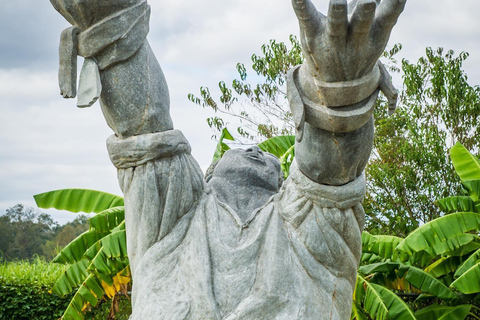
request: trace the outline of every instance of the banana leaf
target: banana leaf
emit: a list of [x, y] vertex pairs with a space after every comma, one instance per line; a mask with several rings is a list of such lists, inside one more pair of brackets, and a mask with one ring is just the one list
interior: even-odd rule
[[383, 320], [387, 319], [394, 320], [415, 320], [414, 314], [405, 302], [394, 293], [384, 287], [367, 281], [359, 275], [357, 277], [357, 287], [356, 291], [364, 290], [362, 294], [356, 292], [357, 296], [363, 298], [363, 301], [356, 300], [356, 304], [362, 302], [365, 310], [373, 320]]
[[474, 156], [461, 144], [457, 142], [454, 147], [450, 148], [450, 155], [454, 166], [457, 173], [462, 181], [473, 180], [480, 180], [480, 163], [479, 159]]
[[464, 238], [465, 240], [465, 244], [454, 250], [445, 252], [444, 255], [451, 256], [457, 256], [455, 257], [465, 256], [479, 249], [480, 247], [480, 237], [476, 235], [472, 234], [466, 234]]
[[472, 307], [471, 305], [460, 305], [452, 307], [435, 304], [415, 312], [415, 316], [417, 320], [461, 320], [465, 319], [468, 315]]
[[281, 166], [286, 178], [289, 174], [289, 170], [295, 156], [295, 136], [291, 135], [286, 136], [279, 136], [271, 138], [259, 144], [258, 143], [258, 147], [264, 151], [272, 154], [279, 158]]
[[401, 278], [405, 277], [405, 279], [415, 287], [425, 294], [429, 294], [444, 300], [454, 300], [458, 298], [458, 296], [446, 286], [441, 282], [428, 273], [419, 268], [403, 265], [405, 266], [401, 266], [398, 272], [398, 276]]
[[465, 234], [467, 232], [480, 230], [480, 214], [472, 212], [458, 212], [434, 220], [418, 228], [403, 240], [397, 247], [398, 251], [411, 255], [416, 252], [425, 251], [436, 255], [457, 249], [464, 245], [473, 241], [471, 237]]
[[454, 275], [457, 279], [460, 276], [472, 267], [477, 264], [480, 260], [480, 249], [474, 253], [466, 260], [458, 267]]
[[122, 197], [100, 191], [84, 189], [62, 189], [35, 195], [34, 198], [38, 207], [46, 209], [49, 208], [54, 208], [60, 210], [66, 210], [72, 212], [99, 213], [110, 208], [124, 205], [124, 201]]
[[95, 307], [100, 299], [103, 297], [103, 289], [100, 282], [94, 275], [90, 275], [82, 284], [77, 292], [72, 299], [63, 315], [62, 315], [61, 319], [70, 320], [83, 320], [84, 318], [83, 310], [86, 305], [89, 304], [93, 307]]
[[386, 259], [391, 259], [393, 256], [396, 247], [401, 243], [403, 239], [399, 237], [386, 235], [372, 235], [366, 232], [362, 232], [362, 251], [365, 253], [372, 253]]
[[106, 233], [99, 233], [94, 230], [90, 230], [83, 233], [71, 242], [64, 248], [63, 248], [53, 260], [54, 263], [61, 263], [65, 264], [68, 263], [73, 264], [83, 259], [84, 255], [89, 248], [106, 235]]
[[227, 140], [234, 141], [233, 137], [227, 129], [228, 128], [224, 128], [222, 131], [220, 138], [215, 150], [212, 161], [213, 162], [220, 160], [223, 156], [223, 155], [226, 151], [230, 150], [230, 148], [225, 142], [224, 144], [224, 140]]
[[449, 256], [447, 257], [443, 257], [439, 259], [424, 269], [424, 271], [432, 275], [433, 277], [438, 278], [446, 275], [455, 271], [462, 262], [462, 258], [460, 257], [453, 256]]
[[362, 253], [361, 260], [361, 262], [370, 264], [373, 263], [382, 262], [384, 259], [381, 257], [375, 254], [371, 253]]
[[62, 297], [70, 293], [80, 285], [89, 275], [87, 271], [88, 263], [87, 259], [83, 259], [78, 262], [69, 266], [67, 270], [63, 273], [55, 283], [51, 291]]
[[95, 216], [89, 219], [90, 227], [95, 229], [98, 232], [108, 232], [118, 226], [120, 223], [124, 221], [125, 217], [125, 209], [122, 205], [121, 207], [115, 207], [105, 210], [101, 212]]
[[469, 195], [474, 202], [479, 202], [480, 198], [480, 180], [465, 180], [467, 181], [463, 181], [463, 184], [468, 191], [469, 193]]
[[352, 311], [351, 320], [368, 320], [368, 318], [365, 314], [361, 306], [354, 302], [353, 301], [352, 307]]
[[394, 271], [399, 268], [401, 264], [397, 262], [383, 262], [379, 263], [376, 263], [363, 266], [360, 267], [359, 270], [362, 274], [367, 275], [378, 272], [388, 274], [392, 273]]
[[456, 289], [465, 294], [471, 294], [480, 292], [480, 261], [474, 265], [466, 271], [451, 284], [450, 286]]
[[440, 209], [446, 213], [461, 212], [475, 212], [475, 203], [470, 196], [453, 196], [437, 200], [436, 202]]

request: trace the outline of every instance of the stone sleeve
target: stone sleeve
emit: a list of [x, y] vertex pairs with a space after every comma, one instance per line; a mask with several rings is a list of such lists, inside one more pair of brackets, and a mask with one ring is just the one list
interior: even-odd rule
[[356, 272], [361, 253], [361, 235], [364, 223], [364, 212], [361, 204], [365, 191], [365, 185], [364, 174], [352, 182], [342, 186], [321, 185], [311, 180], [302, 173], [294, 162], [290, 171], [290, 175], [279, 194], [279, 211], [286, 223], [290, 225], [288, 229], [293, 230], [294, 236], [300, 240], [315, 260], [323, 265], [336, 277], [346, 278], [354, 286], [356, 277]]
[[172, 229], [180, 218], [189, 211], [203, 193], [204, 183], [202, 171], [190, 153], [190, 147], [180, 131], [172, 130], [163, 132], [132, 137], [127, 139], [119, 139], [113, 136], [107, 141], [107, 145], [111, 159], [118, 170], [119, 183], [125, 198], [125, 215], [127, 235], [127, 247], [132, 273], [135, 274], [136, 267], [146, 251], [154, 244], [164, 238]]

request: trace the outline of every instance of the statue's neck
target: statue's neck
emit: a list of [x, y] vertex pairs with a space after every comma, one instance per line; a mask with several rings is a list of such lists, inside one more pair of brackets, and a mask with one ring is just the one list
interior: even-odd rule
[[219, 201], [223, 202], [232, 208], [237, 214], [244, 224], [250, 217], [254, 210], [264, 205], [275, 192], [261, 187], [250, 184], [241, 184], [235, 183], [223, 178], [214, 177], [208, 183], [215, 193]]

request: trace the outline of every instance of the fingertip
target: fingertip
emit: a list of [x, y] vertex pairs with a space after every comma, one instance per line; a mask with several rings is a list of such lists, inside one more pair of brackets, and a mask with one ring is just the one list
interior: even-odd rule
[[357, 5], [357, 7], [358, 7], [364, 11], [371, 11], [376, 9], [377, 5], [377, 4], [375, 0], [360, 0]]

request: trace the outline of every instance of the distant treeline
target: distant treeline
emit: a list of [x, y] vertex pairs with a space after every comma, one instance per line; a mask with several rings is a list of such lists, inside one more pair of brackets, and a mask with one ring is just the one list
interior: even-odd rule
[[58, 251], [79, 235], [88, 229], [88, 218], [83, 215], [79, 216], [71, 222], [61, 225], [54, 221], [49, 214], [43, 213], [36, 209], [20, 204], [18, 204], [6, 210], [5, 214], [0, 215], [0, 260], [32, 260], [36, 256], [43, 257], [48, 260], [52, 259]]

